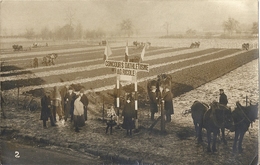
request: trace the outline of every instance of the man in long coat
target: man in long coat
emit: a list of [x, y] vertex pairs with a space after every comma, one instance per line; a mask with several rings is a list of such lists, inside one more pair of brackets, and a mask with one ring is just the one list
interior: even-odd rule
[[134, 125], [135, 111], [134, 101], [132, 97], [131, 98], [131, 94], [128, 94], [126, 100], [122, 114], [123, 118], [123, 123], [122, 127], [127, 130], [127, 135], [132, 135], [132, 129], [134, 129]]
[[151, 91], [149, 91], [150, 105], [151, 119], [152, 120], [154, 120], [154, 115], [157, 111], [158, 113], [158, 104], [157, 106], [158, 101], [156, 91], [156, 86], [151, 86]]
[[69, 115], [70, 113], [71, 117], [71, 123], [73, 119], [73, 116], [74, 102], [76, 98], [76, 94], [73, 91], [72, 87], [69, 87], [68, 91], [65, 95], [64, 100], [64, 119], [66, 122]]
[[84, 116], [85, 122], [87, 119], [87, 107], [89, 103], [89, 101], [86, 95], [84, 94], [85, 90], [83, 89], [81, 89], [80, 92], [81, 99], [79, 100], [83, 103], [84, 107]]
[[65, 116], [65, 98], [64, 100], [66, 93], [67, 95], [67, 93], [69, 89], [69, 85], [65, 85], [67, 86], [62, 87], [60, 91], [61, 99], [61, 107], [64, 114]]
[[165, 89], [164, 97], [163, 98], [165, 103], [164, 103], [166, 115], [166, 122], [170, 122], [171, 120], [171, 115], [174, 114], [174, 110], [172, 98], [173, 98], [173, 95], [171, 91], [170, 90], [169, 86], [166, 86]]
[[56, 126], [54, 122], [54, 119], [52, 114], [51, 105], [51, 99], [49, 94], [44, 94], [42, 98], [41, 99], [41, 115], [40, 120], [43, 120], [43, 127], [46, 128], [47, 128], [46, 124], [46, 120], [47, 122], [49, 117], [50, 118], [51, 126]]
[[60, 93], [58, 89], [59, 88], [55, 86], [54, 89], [52, 96], [53, 113], [54, 120], [56, 123], [56, 113], [58, 114], [59, 118], [60, 121], [62, 118], [63, 113], [62, 110], [61, 101], [61, 97]]

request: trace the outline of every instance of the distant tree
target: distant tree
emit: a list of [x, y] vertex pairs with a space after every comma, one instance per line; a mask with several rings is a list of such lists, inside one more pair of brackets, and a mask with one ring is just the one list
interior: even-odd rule
[[34, 36], [35, 38], [35, 33], [33, 28], [27, 28], [25, 33], [24, 36], [25, 38], [32, 39]]
[[83, 29], [81, 23], [78, 23], [75, 29], [74, 35], [76, 39], [82, 39], [83, 35]]
[[131, 20], [130, 19], [127, 19], [123, 20], [120, 24], [120, 28], [123, 32], [124, 30], [124, 32], [129, 38], [133, 33], [133, 25]]
[[169, 32], [169, 28], [170, 24], [167, 22], [166, 21], [163, 25], [163, 27], [166, 31], [167, 37]]
[[190, 36], [195, 36], [197, 32], [195, 31], [197, 30], [189, 29], [186, 31], [186, 35], [192, 37]]
[[223, 28], [225, 33], [228, 32], [230, 36], [236, 31], [237, 33], [239, 30], [239, 22], [233, 18], [229, 17], [229, 18], [228, 20], [223, 22]]
[[65, 21], [66, 19], [67, 23], [63, 28], [63, 30], [67, 31], [70, 33], [66, 35], [67, 37], [66, 39], [68, 40], [73, 37], [73, 33], [72, 35], [73, 29], [73, 24], [75, 17], [74, 19], [75, 15], [75, 12], [76, 14], [75, 10], [69, 7], [66, 12], [66, 16]]
[[257, 35], [259, 31], [259, 27], [258, 22], [253, 22], [252, 30], [252, 34], [255, 35]]
[[50, 31], [48, 27], [44, 27], [41, 31], [41, 34], [40, 35], [43, 40], [47, 39], [51, 39], [52, 35], [52, 32]]

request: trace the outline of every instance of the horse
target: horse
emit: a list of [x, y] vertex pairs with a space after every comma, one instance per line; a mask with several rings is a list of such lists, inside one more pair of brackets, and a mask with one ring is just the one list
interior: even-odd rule
[[[207, 150], [209, 152], [214, 151], [212, 152], [217, 152], [216, 145], [216, 141], [219, 130], [224, 128], [231, 129], [233, 128], [234, 124], [231, 112], [231, 109], [225, 106], [218, 103], [219, 102], [213, 101], [210, 105], [210, 106], [205, 103], [197, 101], [195, 101], [191, 107], [191, 110], [193, 122], [195, 127], [196, 135], [198, 138], [198, 143], [202, 142], [202, 128], [205, 128], [207, 132], [207, 139], [208, 143]], [[213, 136], [212, 151], [211, 149], [211, 134], [213, 131]]]
[[242, 46], [242, 50], [249, 50], [249, 43], [243, 43]]
[[[242, 146], [242, 142], [244, 137], [245, 132], [248, 130], [250, 124], [255, 121], [258, 117], [258, 103], [255, 105], [250, 104], [250, 106], [243, 106], [238, 102], [236, 102], [236, 107], [232, 113], [233, 121], [234, 119], [235, 129], [235, 136], [233, 144], [233, 152], [236, 152], [238, 147], [238, 152], [240, 152], [240, 154], [243, 150]], [[238, 140], [238, 144], [237, 146], [237, 142]]]
[[23, 50], [23, 46], [21, 45], [14, 45], [12, 46], [14, 50], [14, 51], [18, 51]]
[[48, 54], [48, 55], [43, 57], [42, 65], [43, 64], [47, 65], [45, 66], [51, 65], [55, 65], [54, 60], [55, 62], [55, 60], [58, 56], [58, 54], [54, 53], [50, 54]]

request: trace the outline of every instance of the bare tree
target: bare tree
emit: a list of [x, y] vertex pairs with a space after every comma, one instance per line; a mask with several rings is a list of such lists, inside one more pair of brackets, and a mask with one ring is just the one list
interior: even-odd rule
[[239, 22], [233, 18], [229, 17], [229, 18], [228, 20], [223, 22], [223, 26], [224, 32], [228, 32], [230, 36], [231, 35], [232, 35], [234, 31], [239, 31]]
[[130, 19], [126, 19], [124, 20], [120, 23], [120, 27], [122, 31], [124, 31], [127, 36], [130, 37], [133, 33], [133, 25], [131, 20]]
[[66, 30], [67, 30], [71, 33], [70, 34], [65, 36], [69, 37], [66, 39], [69, 40], [72, 36], [71, 32], [73, 31], [73, 24], [75, 17], [74, 19], [75, 15], [75, 12], [76, 14], [75, 10], [69, 7], [66, 12], [66, 16], [65, 20], [67, 21], [67, 24], [64, 26]]
[[33, 28], [27, 28], [25, 33], [24, 36], [25, 38], [32, 39], [34, 36], [35, 38], [35, 33]]
[[258, 22], [253, 22], [252, 30], [252, 34], [257, 36], [257, 35], [259, 31], [259, 27]]
[[163, 27], [166, 31], [167, 37], [169, 32], [169, 28], [170, 24], [167, 22], [166, 21], [163, 25]]

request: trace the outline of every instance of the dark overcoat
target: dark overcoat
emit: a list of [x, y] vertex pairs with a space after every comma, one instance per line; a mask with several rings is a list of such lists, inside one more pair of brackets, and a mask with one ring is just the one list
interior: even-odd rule
[[168, 91], [164, 93], [165, 108], [166, 111], [170, 113], [168, 114], [174, 114], [174, 110], [172, 98], [173, 98], [173, 93], [172, 95], [171, 91]]
[[225, 93], [221, 93], [223, 94], [220, 94], [219, 101], [220, 104], [227, 105], [228, 102], [227, 97]]
[[51, 116], [51, 98], [48, 96], [44, 95], [41, 99], [41, 108], [42, 106], [41, 111], [41, 115], [40, 120], [46, 120], [46, 121], [49, 119], [47, 118]]
[[123, 125], [121, 126], [125, 129], [133, 129], [134, 127], [134, 121], [131, 119], [135, 117], [134, 101], [132, 101], [128, 103], [126, 101], [122, 114], [123, 117], [124, 115]]
[[67, 92], [64, 98], [65, 107], [63, 108], [65, 108], [65, 112], [67, 112], [71, 114], [73, 114], [74, 106], [74, 102], [76, 98], [76, 94], [72, 92], [71, 94], [68, 92]]
[[151, 92], [153, 91], [149, 92], [150, 104], [150, 111], [153, 113], [159, 112], [158, 111], [157, 99], [156, 92]]

